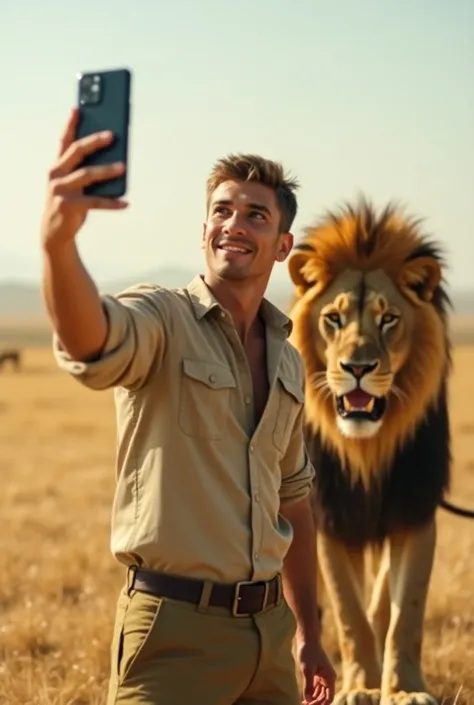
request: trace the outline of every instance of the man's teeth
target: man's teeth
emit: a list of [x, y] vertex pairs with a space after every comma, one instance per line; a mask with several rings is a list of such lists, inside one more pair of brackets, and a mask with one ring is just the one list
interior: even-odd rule
[[220, 250], [221, 249], [233, 252], [243, 253], [245, 254], [249, 252], [247, 249], [241, 248], [234, 246], [227, 245], [224, 245], [220, 246]]
[[375, 402], [375, 398], [373, 396], [365, 406], [353, 406], [344, 395], [343, 398], [343, 403], [345, 411], [363, 411], [369, 413], [371, 413], [373, 410]]

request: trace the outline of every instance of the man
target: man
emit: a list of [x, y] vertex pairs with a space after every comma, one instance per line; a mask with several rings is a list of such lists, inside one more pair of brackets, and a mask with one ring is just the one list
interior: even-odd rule
[[286, 317], [263, 297], [275, 261], [283, 262], [292, 248], [291, 226], [296, 213], [295, 182], [285, 179], [281, 166], [256, 156], [232, 156], [217, 163], [208, 179], [207, 215], [202, 237], [207, 269], [184, 289], [174, 290], [139, 284], [114, 297], [100, 295], [79, 257], [74, 240], [90, 209], [122, 209], [127, 203], [82, 196], [84, 185], [120, 174], [123, 166], [78, 168], [83, 156], [105, 146], [112, 136], [99, 134], [75, 142], [77, 111], [73, 111], [63, 136], [58, 159], [49, 173], [49, 185], [42, 225], [43, 278], [44, 300], [54, 332], [54, 349], [58, 364], [90, 389], [114, 388], [117, 415], [118, 469], [112, 520], [112, 552], [127, 568], [127, 581], [117, 603], [108, 703], [160, 705], [294, 705], [301, 701], [291, 645], [295, 634], [305, 702], [330, 703], [334, 690], [334, 672], [320, 644], [315, 581], [315, 537], [308, 497], [314, 471], [306, 455], [302, 433], [304, 371], [300, 357], [287, 340], [291, 324]]

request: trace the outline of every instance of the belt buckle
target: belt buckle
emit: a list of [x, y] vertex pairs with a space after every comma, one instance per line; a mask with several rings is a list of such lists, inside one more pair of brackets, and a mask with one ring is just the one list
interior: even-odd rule
[[255, 586], [263, 584], [264, 586], [264, 594], [261, 609], [262, 610], [266, 607], [269, 591], [269, 581], [237, 581], [232, 606], [232, 615], [235, 617], [247, 617], [251, 615], [251, 613], [243, 612], [238, 612], [238, 607], [240, 598], [240, 591], [241, 587], [246, 586]]

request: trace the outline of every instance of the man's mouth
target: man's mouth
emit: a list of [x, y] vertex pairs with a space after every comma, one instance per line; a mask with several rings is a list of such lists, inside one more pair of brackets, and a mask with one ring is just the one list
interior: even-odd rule
[[336, 397], [336, 406], [339, 416], [346, 419], [377, 421], [383, 416], [386, 408], [386, 401], [385, 397], [377, 397], [368, 393], [361, 389], [355, 389], [347, 394]]
[[227, 252], [231, 253], [242, 254], [249, 254], [253, 251], [251, 249], [245, 246], [241, 245], [226, 243], [222, 243], [217, 245], [217, 249]]

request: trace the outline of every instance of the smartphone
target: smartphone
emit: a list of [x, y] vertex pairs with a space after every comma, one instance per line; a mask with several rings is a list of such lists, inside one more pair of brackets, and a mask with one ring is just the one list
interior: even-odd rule
[[106, 181], [97, 182], [84, 188], [83, 194], [109, 198], [121, 198], [127, 193], [127, 182], [130, 114], [131, 106], [131, 71], [125, 68], [110, 70], [81, 73], [77, 75], [78, 91], [79, 124], [76, 134], [76, 139], [104, 130], [111, 131], [114, 135], [114, 140], [107, 146], [88, 156], [83, 160], [82, 165], [106, 165], [119, 161], [125, 163], [125, 171], [117, 177]]

